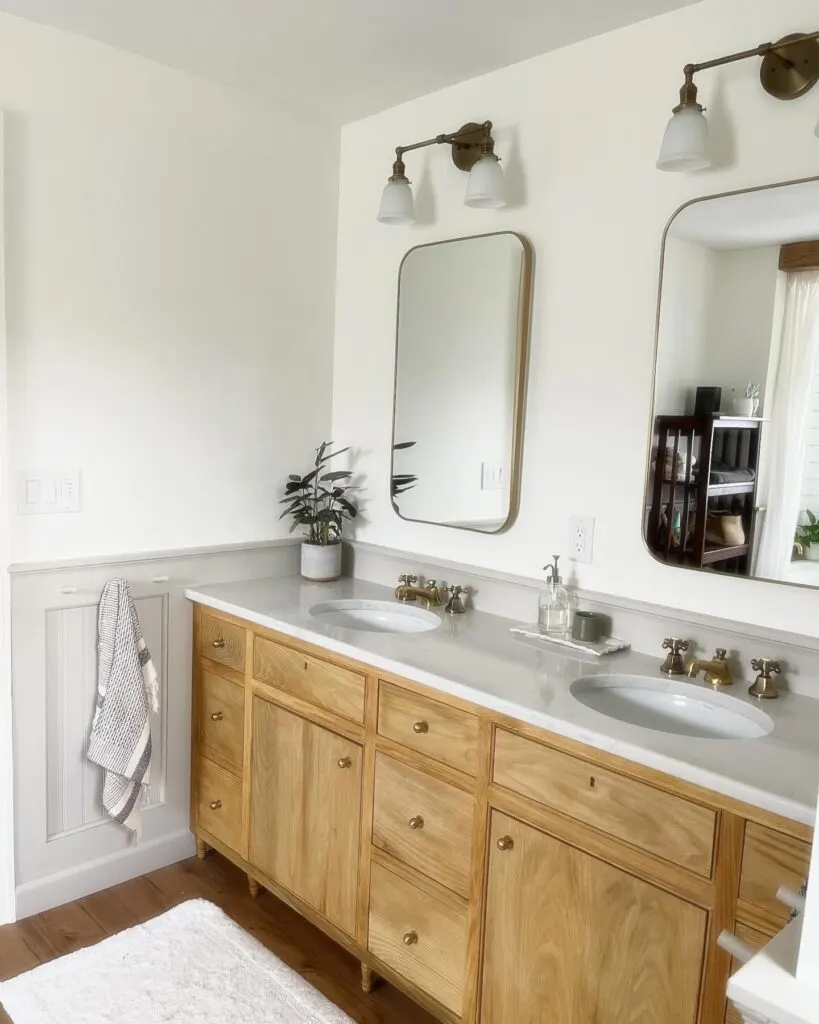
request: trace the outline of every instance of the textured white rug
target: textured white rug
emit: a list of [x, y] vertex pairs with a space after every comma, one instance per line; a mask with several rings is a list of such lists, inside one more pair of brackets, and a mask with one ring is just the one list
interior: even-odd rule
[[148, 922], [39, 967], [0, 985], [0, 1001], [15, 1024], [196, 1024], [352, 1024], [352, 1020], [225, 915], [218, 907], [204, 900], [191, 900]]

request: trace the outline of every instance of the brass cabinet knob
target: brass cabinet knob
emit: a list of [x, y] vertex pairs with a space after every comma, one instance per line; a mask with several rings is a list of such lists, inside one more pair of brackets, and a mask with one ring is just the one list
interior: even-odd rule
[[226, 644], [226, 640], [220, 637], [212, 640], [212, 647], [218, 649], [224, 648]]
[[429, 730], [429, 726], [427, 721], [423, 720], [414, 723], [413, 727], [413, 731], [417, 734], [426, 734]]
[[413, 930], [408, 932], [403, 935], [403, 943], [408, 946], [415, 945], [418, 941], [418, 934]]
[[211, 720], [215, 722], [219, 722], [223, 720], [223, 714], [220, 710], [211, 714]]
[[417, 815], [410, 818], [408, 822], [409, 828], [413, 830], [421, 830], [424, 826], [424, 820], [422, 816]]
[[497, 843], [498, 850], [505, 851], [510, 850], [514, 847], [514, 842], [511, 836], [505, 835], [498, 838]]
[[220, 809], [222, 806], [222, 801], [218, 799], [210, 802], [210, 809], [215, 811]]
[[352, 763], [352, 759], [347, 756], [338, 759], [337, 764], [338, 768], [345, 769], [351, 767]]

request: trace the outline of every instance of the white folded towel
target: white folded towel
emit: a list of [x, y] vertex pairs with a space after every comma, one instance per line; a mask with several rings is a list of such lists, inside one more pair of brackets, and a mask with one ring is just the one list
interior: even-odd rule
[[98, 618], [98, 693], [87, 758], [104, 769], [103, 804], [106, 811], [113, 819], [140, 835], [140, 797], [150, 783], [151, 744], [150, 715], [158, 711], [158, 677], [142, 634], [140, 624], [127, 581], [117, 577], [107, 582], [101, 595]]

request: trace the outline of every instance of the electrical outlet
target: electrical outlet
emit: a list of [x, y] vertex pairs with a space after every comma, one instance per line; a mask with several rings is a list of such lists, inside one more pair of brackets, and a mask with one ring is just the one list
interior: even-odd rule
[[575, 516], [570, 519], [569, 526], [568, 548], [570, 560], [578, 562], [591, 563], [593, 559], [594, 517], [583, 517]]

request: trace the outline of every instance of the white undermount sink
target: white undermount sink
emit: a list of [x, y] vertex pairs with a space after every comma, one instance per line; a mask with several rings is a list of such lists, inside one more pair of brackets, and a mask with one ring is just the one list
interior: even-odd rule
[[432, 630], [440, 626], [441, 620], [434, 614], [424, 609], [387, 601], [351, 599], [325, 601], [315, 605], [309, 610], [311, 616], [327, 625], [354, 630], [385, 633], [416, 633]]
[[733, 697], [682, 681], [638, 676], [602, 674], [578, 678], [570, 687], [570, 692], [576, 700], [597, 712], [624, 722], [657, 731], [693, 737], [723, 739], [755, 739], [770, 734], [774, 728], [774, 722], [766, 713]]

